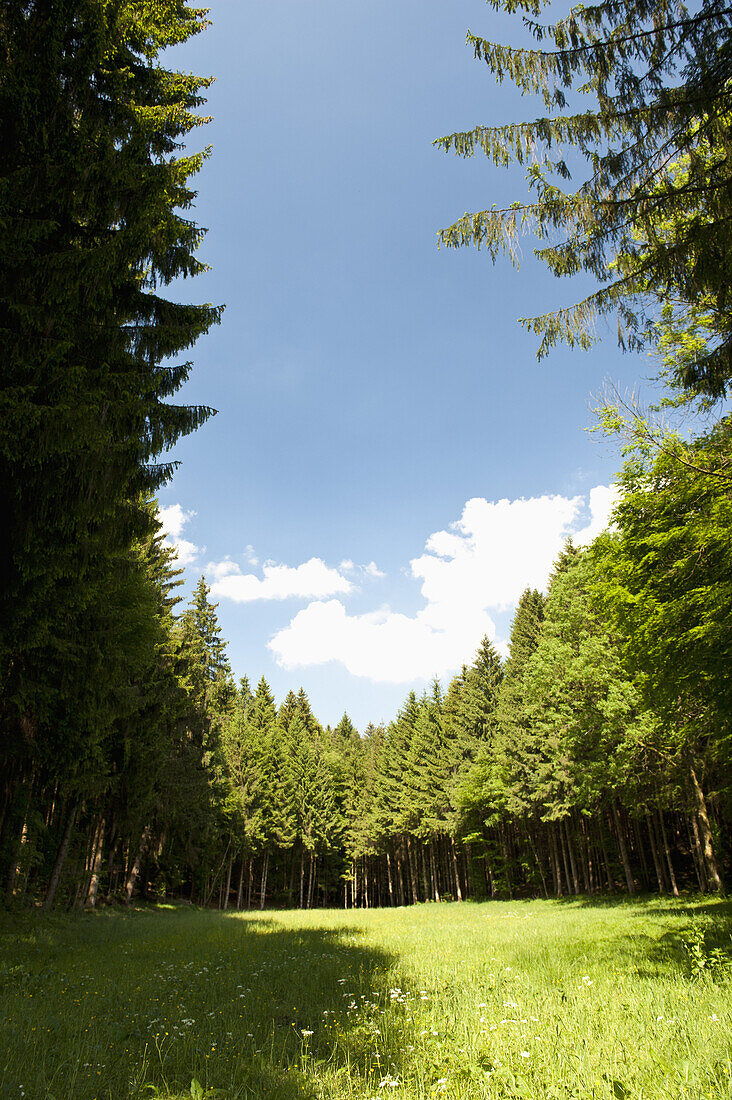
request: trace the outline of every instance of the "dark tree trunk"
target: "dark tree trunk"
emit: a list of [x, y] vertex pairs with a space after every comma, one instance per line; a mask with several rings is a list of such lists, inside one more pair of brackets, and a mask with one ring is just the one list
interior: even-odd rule
[[624, 829], [617, 806], [613, 801], [612, 806], [612, 811], [619, 848], [626, 880], [626, 884], [629, 895], [635, 895], [635, 887], [631, 864], [629, 857]]
[[649, 839], [657, 880], [659, 893], [665, 893], [665, 884], [662, 865], [660, 858], [652, 819], [650, 813], [646, 811], [646, 821]]
[[697, 814], [694, 810], [689, 816], [691, 823], [691, 827], [693, 842], [694, 859], [700, 888], [703, 893], [708, 892], [708, 882], [706, 876], [706, 871], [703, 852], [700, 839]]
[[573, 885], [575, 895], [580, 894], [580, 886], [576, 862], [576, 858], [575, 853], [572, 835], [569, 829], [569, 818], [564, 818], [564, 830], [566, 839], [567, 847], [569, 854]]
[[228, 865], [226, 881], [226, 884], [224, 888], [223, 899], [223, 904], [222, 906], [223, 910], [228, 910], [229, 901], [231, 886], [233, 859], [233, 855], [230, 855]]
[[64, 830], [49, 881], [42, 908], [47, 911], [52, 907], [63, 867], [67, 856], [73, 829], [77, 813], [77, 806], [75, 805], [69, 810]]
[[675, 875], [664, 821], [662, 812], [659, 810], [657, 816], [660, 836], [668, 870], [668, 874], [671, 887], [671, 891], [674, 897], [679, 897], [679, 892]]
[[450, 837], [450, 842], [456, 893], [456, 898], [458, 902], [462, 902], [463, 897], [460, 880], [460, 872], [456, 849], [455, 841], [453, 837]]
[[269, 864], [269, 849], [266, 849], [263, 856], [262, 873], [260, 887], [260, 903], [259, 907], [262, 911], [265, 906], [267, 880]]
[[414, 863], [414, 854], [412, 848], [410, 837], [406, 836], [406, 842], [407, 854], [409, 866], [410, 879], [413, 905], [418, 902], [418, 895], [416, 869]]
[[242, 855], [240, 864], [239, 879], [238, 885], [236, 906], [237, 910], [241, 910], [243, 903], [244, 881], [244, 876], [245, 862]]

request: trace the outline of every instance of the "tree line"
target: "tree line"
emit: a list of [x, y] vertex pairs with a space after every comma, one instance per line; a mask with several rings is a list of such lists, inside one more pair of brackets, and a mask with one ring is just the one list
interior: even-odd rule
[[139, 543], [126, 584], [111, 591], [106, 624], [115, 645], [114, 717], [99, 704], [95, 726], [72, 739], [67, 725], [15, 775], [6, 771], [1, 855], [8, 902], [94, 906], [105, 900], [174, 896], [221, 907], [402, 905], [448, 898], [593, 895], [617, 892], [723, 891], [730, 860], [730, 632], [732, 585], [729, 420], [689, 445], [669, 435], [662, 450], [639, 442], [623, 468], [613, 527], [586, 549], [567, 543], [554, 568], [545, 594], [528, 588], [518, 601], [505, 662], [487, 638], [445, 690], [437, 681], [421, 695], [411, 692], [389, 726], [369, 725], [360, 736], [346, 713], [335, 728], [319, 723], [302, 688], [277, 706], [266, 680], [234, 682], [206, 581], [201, 577], [189, 606], [176, 615], [174, 589], [181, 582], [174, 555], [157, 534]]

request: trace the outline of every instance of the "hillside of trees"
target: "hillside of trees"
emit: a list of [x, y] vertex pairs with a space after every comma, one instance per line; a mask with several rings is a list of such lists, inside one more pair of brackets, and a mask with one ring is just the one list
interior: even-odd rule
[[77, 906], [171, 896], [220, 907], [400, 905], [451, 898], [722, 890], [730, 856], [730, 614], [732, 610], [728, 421], [689, 447], [669, 437], [663, 450], [640, 445], [625, 465], [614, 527], [582, 551], [568, 543], [553, 570], [546, 594], [526, 589], [517, 607], [505, 664], [488, 638], [447, 687], [409, 695], [392, 723], [357, 732], [346, 713], [334, 729], [319, 723], [302, 689], [276, 704], [266, 680], [234, 682], [205, 578], [200, 579], [188, 608], [176, 611], [176, 556], [155, 533], [136, 545], [123, 582], [110, 587], [98, 635], [109, 647], [85, 682], [87, 724], [41, 724], [3, 762], [2, 879], [7, 903]]

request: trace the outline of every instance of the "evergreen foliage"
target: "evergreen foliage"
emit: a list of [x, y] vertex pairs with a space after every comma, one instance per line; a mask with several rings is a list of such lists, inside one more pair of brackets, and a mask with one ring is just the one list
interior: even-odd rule
[[[499, 82], [508, 77], [522, 93], [543, 98], [547, 116], [518, 124], [481, 126], [441, 138], [434, 144], [465, 157], [481, 151], [497, 165], [526, 164], [531, 198], [504, 208], [468, 213], [439, 235], [446, 247], [483, 246], [494, 259], [502, 252], [518, 263], [520, 234], [531, 230], [540, 242], [536, 253], [557, 277], [588, 271], [601, 283], [600, 288], [576, 305], [521, 322], [540, 337], [539, 358], [560, 341], [587, 348], [595, 341], [594, 323], [599, 316], [617, 313], [620, 346], [637, 349], [654, 340], [659, 303], [678, 303], [683, 315], [690, 306], [722, 319], [729, 314], [732, 194], [730, 88], [732, 81], [732, 11], [723, 0], [704, 0], [694, 12], [675, 0], [604, 0], [589, 6], [578, 4], [554, 24], [537, 22], [543, 6], [536, 0], [491, 0], [492, 8], [520, 15], [537, 48], [513, 48], [467, 33], [476, 58], [485, 62]], [[675, 363], [678, 381], [692, 392], [718, 397], [725, 393], [732, 377], [732, 335], [727, 324], [721, 324], [715, 336]], [[563, 187], [584, 159], [588, 167], [585, 179], [574, 190]], [[593, 106], [570, 106], [571, 93], [593, 96]]]
[[[597, 893], [616, 890], [722, 890], [729, 849], [729, 712], [723, 643], [730, 636], [724, 572], [729, 554], [728, 493], [720, 429], [694, 447], [698, 469], [675, 465], [668, 456], [634, 455], [626, 466], [615, 534], [602, 536], [588, 551], [565, 546], [553, 570], [547, 596], [527, 588], [517, 606], [505, 666], [487, 638], [444, 693], [437, 681], [420, 698], [412, 691], [388, 728], [369, 726], [361, 738], [346, 713], [334, 729], [322, 729], [303, 690], [290, 692], [279, 709], [264, 677], [253, 693], [246, 678], [235, 688], [216, 614], [203, 577], [183, 613], [174, 615], [175, 561], [156, 535], [138, 546], [134, 587], [117, 587], [119, 675], [96, 697], [96, 715], [116, 715], [81, 731], [64, 756], [61, 741], [51, 761], [34, 760], [31, 789], [16, 783], [3, 824], [3, 865], [8, 899], [47, 899], [80, 905], [170, 893], [221, 906], [397, 905], [449, 897]], [[667, 616], [677, 625], [672, 641], [665, 638]], [[680, 522], [695, 501], [694, 522]]]
[[[1, 17], [0, 134], [4, 156], [0, 174], [0, 328], [4, 350], [0, 414], [0, 509], [3, 514], [0, 583], [0, 755], [5, 765], [0, 790], [0, 850], [9, 893], [19, 877], [13, 854], [21, 842], [39, 868], [57, 848], [45, 898], [52, 901], [79, 823], [94, 820], [93, 854], [123, 821], [148, 844], [154, 816], [169, 816], [160, 772], [182, 762], [169, 743], [184, 705], [177, 673], [180, 659], [171, 627], [169, 589], [176, 583], [148, 497], [173, 470], [157, 456], [204, 421], [212, 410], [169, 402], [189, 374], [190, 363], [168, 366], [219, 318], [219, 308], [175, 303], [159, 292], [174, 279], [194, 275], [206, 267], [195, 255], [203, 232], [185, 214], [195, 195], [190, 182], [208, 153], [183, 153], [182, 142], [205, 119], [197, 113], [210, 80], [177, 72], [160, 64], [160, 51], [202, 31], [206, 14], [181, 0], [112, 4], [86, 0], [73, 4], [3, 4]], [[47, 805], [42, 824], [22, 808], [26, 805]], [[119, 859], [119, 834], [109, 859]]]

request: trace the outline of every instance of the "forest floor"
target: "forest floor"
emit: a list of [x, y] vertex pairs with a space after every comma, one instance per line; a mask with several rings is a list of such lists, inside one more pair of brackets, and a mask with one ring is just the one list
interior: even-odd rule
[[127, 913], [112, 910], [74, 916], [6, 915], [0, 923], [0, 1097], [4, 1100], [110, 1100], [153, 1098], [323, 1100], [342, 1098], [502, 1098], [624, 1100], [700, 1100], [732, 1096], [732, 904], [708, 899], [685, 900], [445, 903], [392, 910], [222, 913], [165, 905]]

